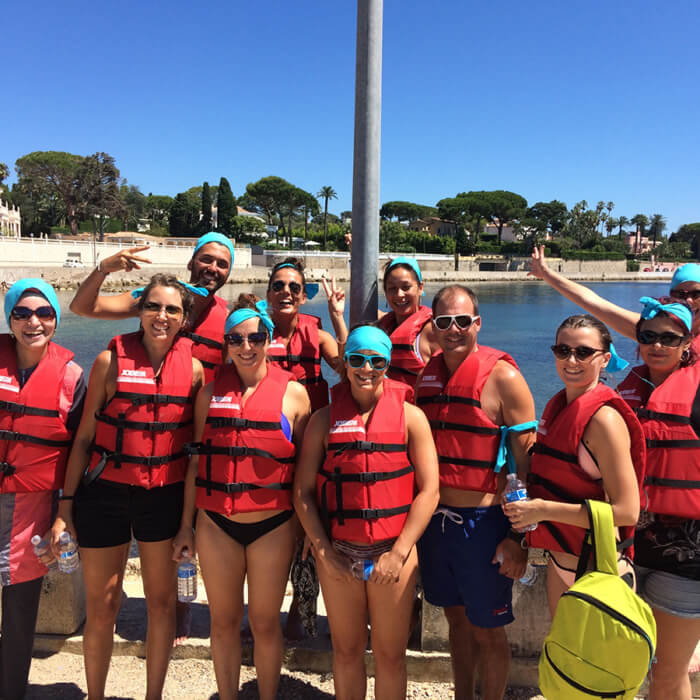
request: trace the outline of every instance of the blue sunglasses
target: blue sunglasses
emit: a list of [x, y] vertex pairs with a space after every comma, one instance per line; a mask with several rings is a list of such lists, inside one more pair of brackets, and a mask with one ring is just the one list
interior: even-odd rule
[[364, 367], [365, 363], [369, 362], [372, 369], [377, 370], [382, 370], [386, 368], [388, 364], [388, 362], [386, 358], [380, 355], [366, 355], [362, 353], [346, 353], [345, 359], [351, 367], [356, 369]]

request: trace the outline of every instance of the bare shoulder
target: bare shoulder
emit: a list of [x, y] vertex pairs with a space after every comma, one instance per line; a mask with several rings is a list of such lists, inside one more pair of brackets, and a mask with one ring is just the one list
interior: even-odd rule
[[112, 366], [116, 376], [117, 361], [116, 363], [116, 355], [110, 350], [104, 350], [98, 354], [93, 364], [91, 374], [95, 376], [101, 375], [102, 376], [106, 376]]
[[408, 402], [404, 402], [404, 410], [407, 421], [418, 421], [423, 422], [427, 421], [425, 414], [421, 409], [414, 405]]
[[305, 435], [315, 437], [324, 440], [330, 429], [330, 406], [324, 406], [313, 413], [310, 418], [306, 428]]
[[591, 418], [586, 430], [587, 435], [590, 431], [595, 435], [607, 438], [614, 437], [622, 433], [628, 433], [627, 426], [621, 414], [613, 406], [604, 405], [596, 411]]
[[290, 380], [287, 385], [285, 396], [295, 401], [303, 401], [304, 399], [308, 400], [308, 394], [305, 388], [299, 382], [294, 380]]
[[500, 396], [505, 396], [510, 397], [518, 395], [524, 392], [529, 395], [530, 391], [528, 386], [520, 370], [505, 360], [499, 360], [495, 365], [487, 381], [487, 385], [491, 385]]

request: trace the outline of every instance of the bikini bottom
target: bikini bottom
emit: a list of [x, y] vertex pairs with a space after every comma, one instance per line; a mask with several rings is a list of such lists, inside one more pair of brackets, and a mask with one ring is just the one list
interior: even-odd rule
[[206, 510], [207, 515], [211, 518], [214, 523], [232, 539], [242, 546], [247, 547], [258, 539], [280, 526], [291, 518], [294, 513], [294, 510], [287, 510], [258, 522], [248, 523], [235, 522], [217, 512]]
[[[636, 578], [633, 566], [629, 558], [618, 552], [618, 571], [620, 576], [634, 592], [636, 589]], [[548, 557], [553, 566], [554, 570], [566, 586], [569, 587], [574, 584], [575, 580], [576, 570], [568, 567], [562, 566], [556, 559], [552, 552], [547, 550]]]

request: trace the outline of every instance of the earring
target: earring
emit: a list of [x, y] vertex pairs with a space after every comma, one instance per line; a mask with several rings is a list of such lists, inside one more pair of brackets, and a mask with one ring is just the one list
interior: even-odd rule
[[687, 349], [683, 351], [681, 358], [681, 362], [686, 362], [688, 361], [690, 357], [690, 353], [688, 349]]

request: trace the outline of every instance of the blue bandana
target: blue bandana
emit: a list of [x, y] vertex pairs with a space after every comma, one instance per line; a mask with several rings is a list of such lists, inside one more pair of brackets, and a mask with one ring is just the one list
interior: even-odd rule
[[4, 306], [4, 310], [7, 323], [9, 328], [10, 322], [10, 314], [12, 310], [17, 304], [23, 294], [30, 290], [35, 290], [46, 299], [55, 312], [56, 316], [56, 327], [58, 327], [60, 319], [60, 306], [54, 288], [42, 279], [34, 278], [25, 278], [14, 283], [5, 295]]
[[223, 234], [216, 232], [208, 232], [198, 239], [193, 252], [193, 258], [197, 251], [205, 245], [211, 243], [216, 243], [224, 246], [229, 250], [231, 259], [231, 267], [233, 267], [234, 257], [234, 249], [231, 240]]
[[345, 344], [344, 359], [347, 359], [348, 355], [364, 350], [371, 350], [381, 355], [389, 364], [391, 357], [391, 349], [392, 345], [389, 337], [385, 332], [378, 328], [373, 326], [361, 326], [351, 331]]
[[607, 371], [612, 373], [624, 370], [629, 366], [629, 362], [628, 362], [619, 356], [613, 343], [611, 343], [609, 352], [611, 353], [611, 357], [606, 368]]
[[[178, 280], [178, 283], [187, 289], [191, 292], [196, 295], [205, 297], [209, 295], [208, 289], [201, 287], [197, 287], [189, 283]], [[146, 287], [144, 286], [132, 290], [131, 295], [134, 298], [139, 298], [143, 293]]]
[[386, 272], [388, 272], [396, 266], [401, 264], [406, 265], [412, 269], [416, 275], [419, 283], [422, 283], [422, 274], [419, 266], [415, 258], [401, 256], [399, 257], [393, 258]]
[[690, 263], [677, 268], [671, 280], [670, 290], [674, 289], [681, 284], [685, 282], [693, 282], [700, 283], [700, 264]]
[[263, 300], [256, 303], [255, 309], [249, 308], [244, 308], [238, 309], [229, 315], [225, 324], [225, 333], [228, 334], [233, 327], [251, 318], [257, 318], [262, 321], [269, 334], [270, 338], [272, 338], [274, 328], [274, 324], [267, 312], [267, 303]]
[[646, 296], [639, 299], [644, 306], [640, 316], [645, 320], [654, 318], [660, 310], [674, 316], [685, 325], [690, 334], [692, 326], [692, 314], [689, 308], [680, 303], [661, 304], [658, 300]]

